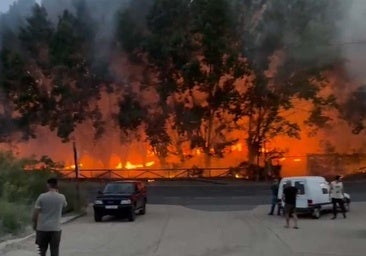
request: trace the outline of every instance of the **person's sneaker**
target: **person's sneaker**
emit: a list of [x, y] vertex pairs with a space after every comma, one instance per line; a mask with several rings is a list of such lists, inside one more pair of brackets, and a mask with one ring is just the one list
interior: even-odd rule
[[299, 227], [297, 226], [292, 227], [295, 229], [299, 229]]
[[273, 215], [273, 213], [268, 213], [268, 215]]

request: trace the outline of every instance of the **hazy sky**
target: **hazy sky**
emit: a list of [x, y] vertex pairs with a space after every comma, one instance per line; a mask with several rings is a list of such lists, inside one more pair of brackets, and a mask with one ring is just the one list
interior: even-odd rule
[[[11, 4], [17, 0], [0, 0], [0, 12], [6, 12], [8, 9], [10, 5]], [[37, 0], [37, 2], [39, 2], [42, 0]]]

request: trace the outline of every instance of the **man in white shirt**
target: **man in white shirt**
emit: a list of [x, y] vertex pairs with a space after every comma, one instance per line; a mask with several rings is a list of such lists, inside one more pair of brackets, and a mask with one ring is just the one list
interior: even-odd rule
[[48, 189], [49, 191], [40, 195], [35, 203], [35, 207], [33, 217], [33, 226], [36, 231], [36, 243], [39, 247], [40, 256], [46, 256], [47, 249], [50, 247], [51, 256], [59, 256], [59, 246], [61, 238], [61, 223], [62, 209], [67, 206], [67, 203], [64, 195], [59, 193], [58, 192], [58, 184], [57, 179], [52, 178], [47, 181]]
[[342, 211], [344, 219], [345, 217], [346, 219], [346, 212], [344, 204], [344, 199], [343, 184], [341, 180], [341, 176], [337, 175], [335, 178], [335, 180], [331, 182], [330, 191], [330, 195], [332, 200], [333, 208], [333, 218], [331, 219], [336, 219], [337, 217], [337, 204], [338, 204]]

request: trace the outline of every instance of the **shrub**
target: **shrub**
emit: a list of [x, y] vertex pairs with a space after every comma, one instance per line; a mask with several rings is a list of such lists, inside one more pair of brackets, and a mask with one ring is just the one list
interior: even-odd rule
[[[18, 159], [10, 152], [0, 152], [0, 233], [17, 233], [25, 228], [30, 222], [33, 206], [36, 199], [41, 193], [46, 192], [46, 179], [59, 175], [55, 171], [57, 164], [47, 157], [43, 157], [39, 160], [32, 159]], [[74, 184], [66, 184], [61, 186], [60, 191], [65, 195], [69, 203], [67, 211], [78, 211], [82, 210], [85, 202], [84, 197], [76, 192], [76, 188]], [[25, 171], [25, 166], [40, 166], [40, 168], [31, 168], [32, 170]]]
[[25, 227], [30, 224], [31, 208], [25, 205], [13, 203], [5, 202], [7, 201], [0, 200], [0, 217], [1, 215], [0, 224], [0, 234], [9, 233], [16, 234], [24, 230]]

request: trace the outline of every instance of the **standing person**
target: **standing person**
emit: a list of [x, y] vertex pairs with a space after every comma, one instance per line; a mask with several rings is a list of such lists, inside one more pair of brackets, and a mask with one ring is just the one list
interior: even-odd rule
[[62, 209], [67, 206], [67, 202], [65, 196], [62, 194], [58, 193], [58, 182], [56, 178], [51, 178], [47, 180], [48, 192], [40, 195], [36, 201], [32, 221], [33, 219], [33, 226], [36, 231], [36, 243], [39, 248], [39, 252], [41, 256], [46, 256], [47, 251], [49, 245], [50, 249], [51, 256], [59, 256], [59, 246], [61, 238], [61, 223]]
[[298, 220], [296, 212], [296, 202], [297, 192], [298, 194], [297, 188], [291, 185], [291, 181], [288, 181], [285, 186], [284, 190], [283, 191], [283, 199], [285, 203], [285, 210], [286, 224], [285, 228], [289, 228], [290, 226], [290, 219], [291, 215], [293, 216], [294, 224], [294, 228], [298, 230], [297, 220], [298, 222]]
[[332, 200], [333, 208], [333, 215], [332, 219], [336, 219], [337, 215], [337, 204], [339, 205], [342, 211], [344, 219], [345, 217], [346, 219], [346, 212], [344, 204], [344, 199], [343, 184], [341, 180], [341, 176], [337, 175], [335, 178], [335, 180], [331, 182], [330, 191], [330, 195]]
[[277, 204], [277, 215], [280, 215], [280, 204], [278, 202], [278, 195], [279, 185], [279, 181], [278, 179], [274, 179], [273, 183], [271, 187], [272, 196], [271, 207], [269, 215], [273, 215], [276, 206]]

